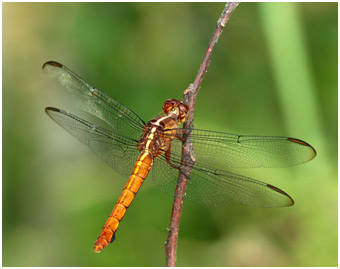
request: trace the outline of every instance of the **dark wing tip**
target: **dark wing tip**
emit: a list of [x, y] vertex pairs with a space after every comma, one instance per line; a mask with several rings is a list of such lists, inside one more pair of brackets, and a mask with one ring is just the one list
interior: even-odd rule
[[57, 62], [53, 61], [49, 61], [45, 63], [44, 63], [42, 67], [43, 71], [47, 66], [53, 66], [57, 67], [62, 68], [63, 65]]
[[49, 111], [60, 112], [61, 112], [61, 110], [57, 108], [51, 107], [46, 107], [45, 110], [46, 114], [49, 114]]
[[267, 183], [267, 187], [268, 187], [273, 190], [281, 194], [287, 196], [285, 197], [289, 198], [289, 202], [285, 205], [283, 206], [292, 206], [294, 205], [294, 201], [287, 193], [276, 187], [272, 185], [268, 184]]
[[311, 145], [306, 142], [299, 139], [288, 137], [287, 140], [291, 142], [299, 144], [305, 146], [309, 148], [313, 151], [313, 155], [312, 160], [317, 154], [316, 150], [315, 150]]

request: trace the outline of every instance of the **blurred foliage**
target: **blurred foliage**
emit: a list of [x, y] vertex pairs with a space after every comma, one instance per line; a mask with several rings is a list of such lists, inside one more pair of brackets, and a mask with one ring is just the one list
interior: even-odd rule
[[[56, 60], [66, 65], [94, 85], [134, 110], [146, 121], [158, 115], [163, 101], [169, 98], [181, 98], [184, 90], [193, 80], [224, 4], [215, 3], [3, 3], [3, 256], [3, 266], [165, 266], [164, 248], [171, 211], [172, 200], [157, 189], [147, 180], [118, 230], [116, 241], [99, 255], [90, 250], [124, 185], [124, 180], [98, 159], [92, 152], [76, 141], [46, 116], [43, 109], [47, 106], [54, 106], [73, 111], [72, 98], [59, 84], [42, 73], [41, 65], [48, 60]], [[242, 3], [231, 17], [215, 49], [210, 67], [198, 97], [195, 113], [195, 128], [245, 134], [292, 136], [305, 140], [316, 148], [318, 155], [315, 160], [302, 166], [284, 169], [262, 169], [240, 170], [239, 173], [276, 185], [289, 193], [297, 203], [291, 208], [268, 209], [241, 207], [220, 208], [185, 202], [179, 235], [178, 266], [337, 266], [337, 163], [337, 77], [338, 3]]]

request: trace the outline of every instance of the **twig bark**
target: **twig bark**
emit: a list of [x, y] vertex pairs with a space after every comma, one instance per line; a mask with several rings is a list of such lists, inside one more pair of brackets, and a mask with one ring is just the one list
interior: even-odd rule
[[[178, 182], [176, 188], [170, 223], [168, 238], [165, 245], [166, 259], [166, 264], [168, 267], [172, 267], [176, 266], [177, 258], [177, 250], [178, 232], [184, 196], [186, 188], [192, 167], [195, 160], [194, 152], [189, 136], [188, 139], [184, 139], [182, 147], [182, 153], [181, 172], [179, 173]], [[184, 102], [189, 105], [189, 114], [188, 121], [184, 124], [184, 128], [192, 128], [195, 104], [196, 98], [203, 79], [210, 65], [210, 59], [214, 48], [224, 28], [232, 13], [240, 2], [231, 2], [227, 3], [219, 19], [215, 30], [209, 44], [196, 77], [194, 81], [184, 93]], [[185, 174], [182, 172], [185, 171]]]

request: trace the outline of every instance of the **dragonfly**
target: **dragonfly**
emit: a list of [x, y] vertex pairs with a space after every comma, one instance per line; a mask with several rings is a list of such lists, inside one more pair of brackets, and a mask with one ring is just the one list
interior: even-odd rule
[[174, 195], [177, 179], [179, 173], [190, 174], [181, 167], [182, 142], [190, 137], [194, 150], [195, 160], [191, 165], [191, 170], [186, 191], [185, 199], [205, 204], [225, 206], [240, 205], [259, 207], [285, 207], [294, 205], [293, 199], [284, 191], [272, 185], [224, 170], [228, 168], [255, 168], [262, 167], [267, 168], [288, 167], [308, 162], [316, 156], [316, 151], [311, 145], [299, 139], [290, 137], [272, 136], [256, 136], [240, 135], [196, 129], [178, 127], [187, 120], [189, 108], [183, 101], [172, 99], [166, 100], [163, 105], [163, 115], [157, 117], [148, 122], [143, 121], [135, 112], [103, 92], [92, 86], [65, 66], [57, 62], [49, 61], [44, 64], [42, 68], [45, 73], [52, 77], [56, 77], [63, 86], [75, 97], [77, 107], [95, 116], [102, 124], [94, 124], [68, 112], [52, 107], [47, 107], [45, 111], [49, 117], [74, 137], [94, 151], [104, 161], [119, 174], [128, 180], [120, 196], [94, 245], [93, 250], [98, 253], [115, 240], [115, 234], [120, 223], [148, 174], [152, 173], [152, 181], [164, 192]]

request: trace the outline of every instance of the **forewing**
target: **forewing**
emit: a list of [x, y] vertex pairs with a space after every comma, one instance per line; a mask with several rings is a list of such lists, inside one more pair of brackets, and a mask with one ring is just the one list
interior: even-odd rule
[[[232, 168], [287, 167], [304, 163], [313, 159], [316, 155], [315, 149], [307, 143], [298, 139], [287, 137], [257, 136], [248, 136], [193, 129], [178, 129], [179, 134], [187, 133], [191, 140], [193, 145], [195, 158], [198, 162], [223, 169], [228, 168]], [[173, 139], [171, 151], [179, 155], [181, 154], [182, 142], [178, 139]]]
[[136, 139], [137, 139], [141, 136], [144, 123], [142, 119], [130, 109], [120, 103], [91, 85], [77, 75], [66, 67], [59, 63], [55, 62], [47, 62], [42, 67], [44, 72], [53, 77], [57, 77], [61, 84], [67, 88], [77, 99], [77, 106], [83, 110], [90, 113], [104, 121], [110, 125], [116, 133]]
[[139, 151], [137, 149], [137, 141], [120, 135], [106, 130], [69, 113], [56, 108], [49, 107], [45, 110], [48, 116], [74, 137], [89, 147], [104, 161], [119, 174], [125, 177], [129, 176], [139, 155]]

